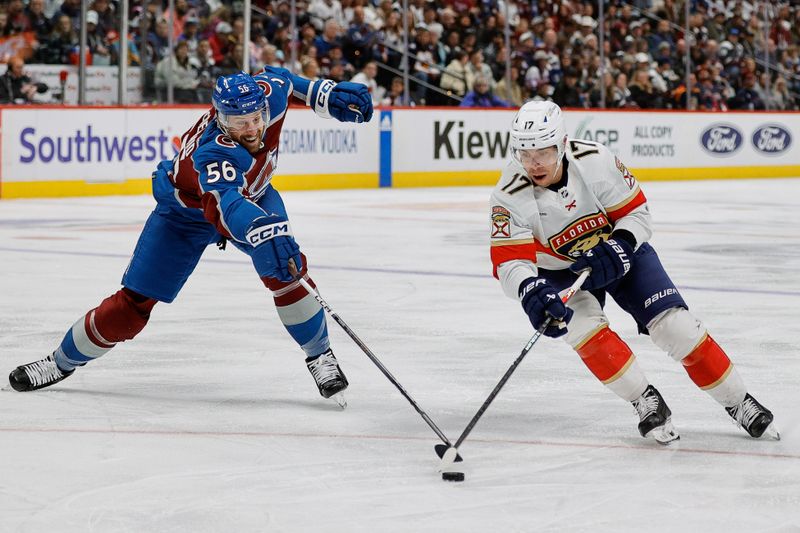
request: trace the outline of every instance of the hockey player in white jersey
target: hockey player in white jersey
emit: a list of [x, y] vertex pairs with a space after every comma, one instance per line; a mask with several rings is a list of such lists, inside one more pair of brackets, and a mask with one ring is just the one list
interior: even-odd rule
[[[698, 319], [694, 317], [648, 241], [652, 233], [651, 218], [643, 191], [625, 165], [600, 143], [568, 139], [561, 109], [553, 102], [528, 102], [520, 108], [512, 124], [510, 136], [511, 158], [491, 196], [491, 256], [494, 272], [507, 296], [520, 301], [534, 328], [539, 329], [549, 316], [555, 319], [543, 334], [562, 338], [576, 351], [590, 371], [615, 394], [633, 404], [639, 416], [639, 433], [665, 444], [680, 438], [671, 421], [671, 411], [660, 394], [648, 381], [630, 348], [610, 327], [603, 309], [607, 295], [636, 320], [640, 333], [648, 334], [653, 342], [684, 367], [691, 380], [724, 407], [733, 420], [755, 439], [764, 436], [779, 438], [772, 413], [749, 394], [734, 365]], [[581, 270], [592, 269], [582, 289], [565, 307], [556, 293], [572, 284]]]

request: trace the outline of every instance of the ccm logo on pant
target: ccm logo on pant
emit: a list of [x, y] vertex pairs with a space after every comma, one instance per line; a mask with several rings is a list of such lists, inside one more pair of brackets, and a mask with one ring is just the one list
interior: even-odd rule
[[248, 243], [255, 247], [267, 241], [279, 236], [290, 236], [292, 235], [289, 223], [286, 221], [257, 227], [251, 230], [246, 236]]

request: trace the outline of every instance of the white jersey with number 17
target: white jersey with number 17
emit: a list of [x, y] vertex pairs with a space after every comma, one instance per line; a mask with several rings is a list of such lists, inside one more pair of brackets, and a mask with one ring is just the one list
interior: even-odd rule
[[636, 180], [621, 161], [602, 144], [588, 141], [570, 139], [567, 143], [563, 164], [565, 177], [553, 189], [535, 186], [522, 167], [512, 159], [505, 168], [491, 196], [491, 220], [490, 231], [493, 274], [501, 281], [504, 291], [509, 297], [518, 298], [518, 287], [526, 278], [537, 275], [539, 268], [550, 270], [566, 269], [583, 253], [608, 238], [613, 229], [625, 229], [634, 235], [638, 246], [651, 237], [651, 220], [645, 197]]

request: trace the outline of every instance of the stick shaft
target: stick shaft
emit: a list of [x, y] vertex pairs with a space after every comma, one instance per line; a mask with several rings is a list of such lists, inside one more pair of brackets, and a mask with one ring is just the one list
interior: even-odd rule
[[330, 307], [327, 303], [311, 285], [301, 277], [296, 278], [302, 286], [311, 294], [312, 294], [321, 306], [361, 349], [374, 364], [406, 399], [428, 425], [447, 446], [452, 446], [452, 444], [442, 431], [408, 393], [391, 373], [375, 355], [369, 348]]
[[[461, 434], [453, 447], [457, 449], [467, 437], [511, 376], [542, 335], [544, 331], [550, 324], [553, 318], [547, 318], [541, 327], [537, 330], [505, 373]], [[588, 270], [582, 273], [562, 297], [562, 301], [565, 303], [578, 291], [589, 274]]]

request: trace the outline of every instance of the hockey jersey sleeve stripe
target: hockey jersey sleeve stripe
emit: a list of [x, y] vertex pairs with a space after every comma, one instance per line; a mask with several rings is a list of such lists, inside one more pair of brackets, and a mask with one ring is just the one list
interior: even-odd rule
[[505, 239], [501, 240], [494, 240], [490, 243], [492, 247], [501, 246], [509, 246], [527, 244], [536, 244], [534, 239], [530, 238], [525, 239], [517, 239], [509, 240]]
[[607, 214], [611, 221], [614, 222], [625, 216], [638, 207], [644, 205], [647, 201], [643, 192], [640, 188], [637, 194], [630, 198], [622, 202], [607, 209]]
[[536, 263], [536, 253], [542, 246], [532, 240], [523, 244], [516, 244], [497, 246], [493, 242], [490, 251], [491, 260], [493, 265], [493, 276], [498, 279], [497, 268], [503, 263], [514, 260], [527, 260]]

